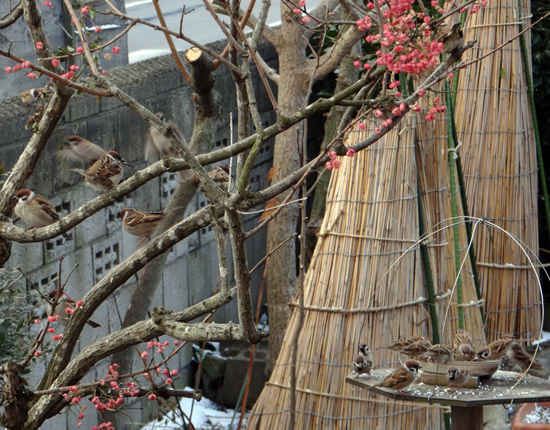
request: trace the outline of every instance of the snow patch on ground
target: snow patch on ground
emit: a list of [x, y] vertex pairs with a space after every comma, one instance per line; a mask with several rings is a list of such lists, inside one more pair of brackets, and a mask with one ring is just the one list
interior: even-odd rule
[[550, 340], [550, 332], [547, 331], [543, 331], [542, 333], [542, 337], [538, 341], [534, 341], [533, 344], [543, 343], [544, 342]]
[[[208, 399], [204, 398], [199, 402], [193, 400], [188, 398], [181, 398], [180, 403], [182, 409], [186, 415], [191, 417], [191, 421], [196, 429], [207, 428], [219, 428], [228, 429], [233, 418], [234, 410], [230, 409], [226, 409]], [[181, 417], [178, 416], [175, 420], [165, 418], [151, 422], [144, 426], [141, 430], [156, 430], [179, 429], [183, 428], [182, 426]], [[239, 420], [239, 413], [237, 413], [233, 422], [233, 428], [236, 428]], [[172, 418], [172, 412], [167, 415]], [[187, 391], [193, 389], [186, 387]]]

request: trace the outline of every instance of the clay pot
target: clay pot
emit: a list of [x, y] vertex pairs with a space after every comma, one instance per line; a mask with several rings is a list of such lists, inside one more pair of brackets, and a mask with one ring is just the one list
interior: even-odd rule
[[523, 422], [524, 417], [530, 413], [535, 407], [535, 405], [547, 407], [550, 407], [550, 402], [539, 402], [535, 403], [526, 403], [522, 405], [516, 414], [512, 424], [512, 430], [550, 430], [550, 423], [545, 424], [539, 423], [527, 423]]

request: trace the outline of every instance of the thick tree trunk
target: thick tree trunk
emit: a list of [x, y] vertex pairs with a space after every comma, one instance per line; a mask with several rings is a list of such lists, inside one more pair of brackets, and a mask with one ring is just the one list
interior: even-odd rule
[[[278, 104], [281, 116], [289, 115], [304, 107], [307, 103], [310, 91], [312, 76], [312, 70], [305, 66], [307, 59], [305, 54], [307, 46], [298, 26], [285, 15], [288, 11], [282, 9], [282, 21], [281, 36], [284, 41], [281, 46], [293, 46], [294, 49], [279, 49], [279, 71]], [[290, 315], [289, 303], [295, 293], [297, 280], [295, 242], [289, 241], [275, 252], [270, 258], [267, 273], [267, 287], [270, 333], [269, 338], [271, 361], [275, 362], [280, 349]], [[279, 169], [274, 179], [275, 183], [300, 167], [305, 124], [301, 123], [276, 137], [273, 164]], [[290, 237], [297, 229], [299, 217], [298, 203], [293, 203], [284, 209], [268, 227], [268, 246], [272, 249]], [[276, 200], [280, 203], [285, 195]]]

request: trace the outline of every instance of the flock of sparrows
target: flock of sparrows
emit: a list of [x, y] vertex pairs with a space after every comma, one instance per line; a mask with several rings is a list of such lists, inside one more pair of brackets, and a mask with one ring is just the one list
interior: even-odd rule
[[[420, 364], [415, 360], [410, 359], [405, 361], [401, 367], [399, 367], [389, 374], [381, 383], [374, 386], [388, 388], [404, 393], [403, 389], [413, 383], [419, 375]], [[359, 344], [359, 353], [355, 358], [353, 364], [353, 370], [358, 374], [370, 375], [374, 365], [373, 354], [369, 346], [365, 344]]]
[[[384, 387], [403, 392], [402, 389], [413, 383], [418, 377], [421, 362], [432, 362], [444, 364], [451, 364], [446, 371], [446, 377], [451, 387], [459, 388], [468, 382], [471, 377], [467, 362], [489, 360], [499, 360], [506, 356], [521, 369], [520, 378], [530, 369], [548, 374], [547, 370], [532, 357], [525, 350], [512, 336], [507, 335], [484, 346], [476, 352], [474, 348], [474, 343], [470, 334], [464, 330], [460, 329], [455, 334], [452, 348], [445, 345], [434, 344], [427, 338], [423, 336], [417, 336], [399, 339], [392, 344], [384, 348], [399, 352], [410, 357], [406, 361], [383, 380], [377, 387]], [[358, 353], [353, 362], [353, 371], [358, 374], [370, 375], [374, 364], [374, 358], [371, 350], [366, 344], [360, 344]]]
[[[69, 135], [64, 141], [65, 147], [57, 152], [57, 157], [62, 161], [84, 163], [89, 167], [85, 170], [76, 168], [71, 170], [82, 175], [87, 185], [100, 192], [107, 192], [119, 184], [123, 176], [123, 165], [128, 163], [115, 151], [107, 151], [96, 144], [76, 135]], [[15, 215], [32, 228], [38, 228], [47, 226], [58, 221], [60, 217], [51, 202], [45, 197], [25, 188], [17, 191], [13, 197], [16, 201], [14, 209]], [[133, 235], [142, 237], [142, 241], [151, 235], [166, 214], [142, 211], [131, 208], [125, 208], [120, 213], [124, 230]], [[169, 141], [152, 126], [146, 134], [144, 145], [144, 154], [147, 161], [151, 162], [166, 156], [177, 156], [177, 152]], [[65, 326], [69, 316], [68, 309], [74, 309], [75, 302], [63, 291], [55, 289], [45, 298], [48, 302], [47, 311], [48, 316], [59, 316], [59, 322]], [[50, 91], [50, 86], [32, 89], [20, 94], [24, 104], [31, 104], [41, 98], [46, 98]], [[183, 141], [183, 136], [174, 123], [170, 124]], [[100, 326], [92, 321], [87, 322], [93, 327]], [[163, 119], [162, 113], [157, 113], [158, 118]], [[64, 238], [69, 239], [67, 234], [63, 233]]]
[[[100, 192], [107, 192], [119, 184], [123, 176], [123, 165], [128, 163], [115, 151], [106, 151], [96, 144], [76, 135], [69, 135], [64, 141], [65, 147], [57, 152], [57, 156], [60, 160], [68, 162], [80, 162], [90, 166], [85, 170], [78, 168], [70, 169], [83, 176], [87, 185]], [[20, 189], [13, 197], [16, 201], [14, 209], [15, 215], [32, 228], [38, 228], [47, 226], [59, 220], [59, 216], [51, 202], [45, 197], [29, 189]], [[125, 207], [119, 214], [124, 230], [133, 235], [140, 236], [144, 240], [152, 234], [165, 215], [163, 212], [148, 212]], [[145, 159], [150, 162], [168, 156], [174, 157], [178, 155], [171, 142], [167, 139], [154, 127], [150, 127], [145, 136], [144, 151]], [[229, 179], [229, 169], [225, 166], [217, 166], [208, 174], [226, 192]], [[169, 123], [179, 137], [184, 140], [183, 135], [174, 123]], [[34, 97], [42, 89], [34, 89], [26, 97]], [[158, 118], [165, 120], [161, 112], [155, 114]], [[63, 232], [64, 238], [69, 237]]]

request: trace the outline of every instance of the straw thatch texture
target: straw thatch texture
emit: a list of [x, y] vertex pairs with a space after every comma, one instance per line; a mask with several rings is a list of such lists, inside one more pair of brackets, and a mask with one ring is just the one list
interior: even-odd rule
[[[459, 139], [462, 143], [462, 155], [470, 214], [479, 217], [486, 217], [524, 241], [531, 250], [538, 254], [537, 185], [536, 149], [519, 43], [517, 39], [498, 52], [460, 72], [456, 106], [456, 120]], [[476, 241], [478, 267], [483, 294], [486, 299], [487, 335], [490, 340], [509, 333], [523, 339], [537, 338], [541, 322], [540, 295], [534, 274], [519, 247], [503, 234], [493, 230], [481, 229]], [[518, 35], [519, 16], [517, 0], [493, 0], [477, 14], [470, 16], [466, 24], [465, 40], [478, 39], [478, 46], [466, 55], [474, 59]], [[523, 15], [529, 17], [529, 1], [522, 1]]]
[[[345, 158], [339, 170], [333, 172], [327, 196], [327, 209], [317, 245], [305, 281], [304, 294], [305, 314], [303, 328], [300, 332], [296, 376], [297, 386], [296, 429], [376, 429], [381, 428], [417, 429], [442, 427], [440, 407], [394, 402], [344, 383], [344, 379], [351, 371], [351, 364], [359, 343], [367, 343], [373, 348], [377, 365], [381, 367], [395, 367], [400, 364], [398, 355], [378, 348], [389, 344], [394, 338], [416, 334], [430, 335], [430, 326], [426, 303], [426, 294], [418, 244], [397, 265], [391, 266], [418, 240], [417, 175], [414, 136], [414, 117], [410, 116], [376, 144], [352, 158]], [[299, 322], [295, 306], [284, 343], [271, 377], [255, 406], [248, 425], [252, 429], [284, 429], [289, 427], [290, 381], [292, 338]], [[448, 246], [434, 238], [429, 245], [445, 260]], [[435, 202], [441, 215], [448, 201], [439, 195], [443, 187], [440, 183], [430, 195], [437, 195], [443, 204]], [[445, 262], [434, 268], [434, 273], [441, 270], [441, 277], [450, 274]], [[362, 139], [366, 133], [355, 130], [349, 137], [352, 142]], [[450, 296], [438, 299], [440, 314]], [[444, 293], [448, 291], [437, 286], [436, 292]], [[466, 297], [475, 298], [475, 293], [471, 290]], [[477, 330], [482, 330], [478, 317]], [[452, 279], [442, 287], [452, 285]], [[444, 163], [439, 169], [447, 171]], [[450, 240], [447, 234], [442, 240]], [[446, 183], [444, 174], [440, 179]]]
[[[452, 219], [452, 201], [450, 181], [447, 123], [447, 115], [438, 115], [435, 121], [427, 121], [419, 114], [416, 130], [417, 153], [416, 158], [419, 180], [419, 187], [425, 220], [426, 231], [434, 233], [426, 241], [430, 254], [431, 272], [437, 292], [442, 294], [446, 291], [453, 290], [449, 315], [445, 318], [446, 313], [444, 309], [438, 308], [441, 342], [447, 344], [451, 344], [453, 335], [458, 327], [457, 304], [455, 286], [457, 275], [455, 255], [455, 235], [451, 227], [453, 223], [459, 223], [458, 233], [458, 242], [460, 251], [459, 262], [465, 262], [460, 275], [462, 286], [462, 307], [464, 314], [464, 328], [472, 334], [477, 347], [485, 342], [480, 310], [484, 303], [478, 300], [467, 253], [468, 240], [462, 219]], [[434, 102], [435, 97], [428, 95], [422, 99], [420, 104], [426, 112]], [[458, 216], [462, 216], [457, 176], [453, 180], [457, 186], [456, 195], [458, 206]], [[435, 94], [440, 94], [444, 89], [444, 83], [435, 88]]]

